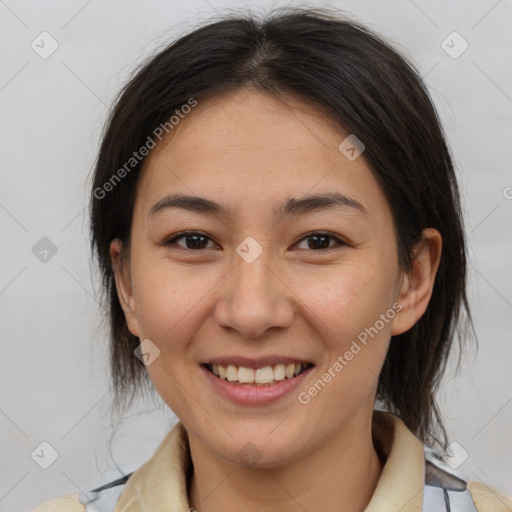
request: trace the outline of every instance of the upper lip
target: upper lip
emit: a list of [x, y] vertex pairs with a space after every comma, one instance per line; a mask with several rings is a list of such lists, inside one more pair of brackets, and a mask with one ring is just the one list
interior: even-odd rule
[[289, 364], [296, 363], [305, 365], [310, 364], [314, 364], [309, 361], [301, 358], [277, 355], [269, 355], [264, 357], [254, 358], [239, 356], [212, 357], [203, 364], [216, 364], [224, 366], [231, 364], [238, 367], [255, 368], [261, 368], [267, 366], [273, 366], [277, 364]]

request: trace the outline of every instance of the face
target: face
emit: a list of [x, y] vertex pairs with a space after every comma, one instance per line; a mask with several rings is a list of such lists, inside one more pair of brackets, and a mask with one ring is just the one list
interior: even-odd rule
[[[399, 268], [391, 210], [363, 155], [350, 161], [337, 147], [349, 135], [305, 103], [289, 97], [284, 103], [271, 96], [248, 90], [203, 101], [173, 129], [172, 136], [150, 153], [137, 190], [128, 263], [116, 273], [118, 291], [131, 333], [149, 342], [156, 357], [146, 368], [159, 394], [195, 438], [211, 451], [233, 462], [250, 458], [263, 468], [295, 460], [343, 432], [354, 418], [368, 420], [373, 409], [378, 377], [392, 335], [402, 332], [415, 322], [396, 302], [407, 301], [404, 276]], [[114, 261], [119, 257], [120, 242], [114, 241], [111, 250]], [[177, 195], [200, 198], [204, 201], [175, 201]], [[326, 196], [322, 202], [312, 196]]]

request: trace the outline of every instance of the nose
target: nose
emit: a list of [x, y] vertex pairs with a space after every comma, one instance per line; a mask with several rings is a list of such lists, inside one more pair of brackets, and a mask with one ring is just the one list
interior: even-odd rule
[[279, 265], [272, 265], [268, 257], [270, 251], [266, 250], [257, 258], [249, 263], [239, 256], [235, 255], [233, 268], [222, 282], [223, 287], [215, 309], [215, 319], [222, 327], [235, 329], [246, 339], [259, 339], [270, 329], [279, 327], [286, 328], [292, 323], [294, 315], [293, 299], [294, 294], [278, 271]]

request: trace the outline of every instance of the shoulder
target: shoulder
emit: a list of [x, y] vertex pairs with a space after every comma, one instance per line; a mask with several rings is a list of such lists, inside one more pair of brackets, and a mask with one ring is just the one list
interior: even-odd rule
[[62, 496], [62, 497], [51, 499], [34, 508], [29, 512], [85, 512], [86, 510], [85, 505], [80, 502], [79, 497], [79, 493]]
[[453, 468], [449, 467], [441, 457], [429, 447], [425, 446], [424, 450], [426, 466], [425, 471], [424, 503], [423, 510], [461, 511], [470, 512], [512, 512], [512, 498], [501, 492], [483, 483], [466, 479], [457, 471]]
[[86, 512], [95, 511], [110, 512], [114, 510], [120, 496], [125, 487], [126, 483], [132, 474], [131, 473], [116, 480], [95, 489], [85, 492], [67, 495], [44, 502], [29, 512]]
[[467, 487], [479, 512], [512, 512], [512, 497], [509, 496], [483, 483], [469, 480], [467, 484]]

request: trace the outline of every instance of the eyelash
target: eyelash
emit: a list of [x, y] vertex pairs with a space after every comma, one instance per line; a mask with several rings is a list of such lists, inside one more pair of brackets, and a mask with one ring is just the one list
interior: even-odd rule
[[[321, 252], [330, 250], [344, 246], [348, 246], [349, 244], [338, 237], [325, 232], [318, 231], [314, 231], [307, 234], [296, 243], [318, 236], [326, 237], [337, 242], [336, 245], [316, 250], [310, 249], [314, 252]], [[189, 236], [198, 235], [208, 240], [212, 240], [211, 238], [199, 232], [194, 231], [184, 232], [164, 242], [160, 245], [169, 246], [177, 245], [176, 241], [182, 238]], [[201, 249], [191, 249], [181, 246], [177, 246], [181, 249], [189, 251], [198, 252], [208, 249], [205, 248]]]

